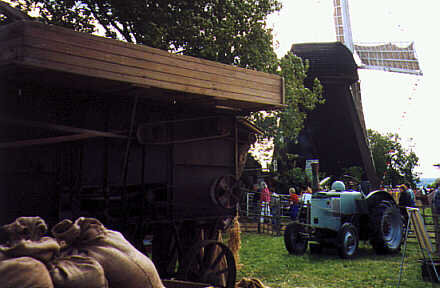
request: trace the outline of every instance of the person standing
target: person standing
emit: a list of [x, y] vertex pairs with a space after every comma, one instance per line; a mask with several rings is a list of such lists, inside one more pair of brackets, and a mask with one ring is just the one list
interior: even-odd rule
[[411, 195], [408, 191], [408, 189], [405, 184], [401, 184], [403, 185], [398, 186], [399, 190], [399, 205], [401, 214], [404, 218], [405, 224], [408, 223], [408, 213], [406, 209], [406, 207], [410, 207], [414, 206], [412, 204]]
[[305, 185], [301, 191], [300, 197], [300, 201], [302, 205], [307, 205], [311, 200], [312, 191], [311, 187]]
[[415, 207], [416, 205], [416, 199], [414, 191], [412, 190], [409, 183], [405, 186], [407, 187], [407, 192], [410, 194], [411, 198], [411, 207]]
[[261, 207], [261, 215], [260, 222], [263, 223], [264, 223], [265, 216], [266, 217], [270, 215], [270, 207], [269, 207], [271, 195], [270, 196], [271, 193], [267, 185], [263, 180], [261, 183], [261, 193], [260, 197]]
[[270, 209], [272, 220], [272, 233], [276, 233], [277, 236], [281, 235], [281, 230], [280, 232], [281, 224], [281, 201], [280, 197], [277, 193], [273, 192], [271, 196], [270, 207], [271, 211]]
[[399, 190], [399, 206], [404, 207], [412, 207], [413, 202], [412, 199], [411, 194], [408, 190], [407, 186], [405, 184], [401, 184], [403, 185], [398, 186]]
[[296, 193], [295, 188], [291, 187], [290, 189], [289, 187], [289, 202], [290, 208], [289, 213], [291, 220], [295, 220], [297, 218], [297, 214], [299, 209], [299, 198], [297, 194]]
[[432, 202], [432, 208], [434, 213], [439, 214], [440, 214], [440, 183], [438, 184], [437, 184], [435, 189], [433, 193], [434, 193], [433, 199]]
[[254, 222], [258, 220], [258, 216], [260, 213], [261, 206], [260, 205], [260, 199], [261, 189], [259, 184], [258, 183], [254, 183], [252, 189], [253, 195], [251, 205], [251, 216], [252, 214], [254, 218]]
[[436, 241], [436, 252], [438, 256], [440, 253], [440, 233], [439, 220], [438, 220], [440, 213], [440, 183], [437, 183], [436, 186], [432, 200], [432, 216], [434, 224]]

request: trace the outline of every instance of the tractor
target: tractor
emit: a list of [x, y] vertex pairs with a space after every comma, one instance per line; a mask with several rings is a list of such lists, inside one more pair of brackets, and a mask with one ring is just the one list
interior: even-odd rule
[[317, 253], [324, 248], [336, 248], [341, 258], [352, 258], [357, 252], [360, 240], [368, 240], [377, 253], [383, 254], [399, 252], [403, 237], [403, 228], [400, 211], [392, 196], [388, 192], [379, 190], [368, 193], [353, 191], [345, 191], [344, 182], [336, 181], [332, 184], [330, 191], [320, 191], [318, 180], [318, 164], [313, 162], [312, 167], [313, 174], [312, 195], [307, 203], [301, 203], [298, 219], [287, 225], [284, 235], [284, 240], [286, 248], [290, 254], [304, 255], [310, 241], [310, 252]]

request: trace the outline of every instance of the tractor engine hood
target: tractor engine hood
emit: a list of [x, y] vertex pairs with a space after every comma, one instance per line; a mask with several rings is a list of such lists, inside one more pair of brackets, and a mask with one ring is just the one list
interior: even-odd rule
[[345, 215], [349, 215], [357, 213], [361, 213], [364, 211], [364, 207], [360, 207], [362, 201], [365, 200], [363, 193], [355, 191], [340, 191], [342, 192], [334, 191], [322, 191], [316, 193], [312, 195], [312, 211], [314, 208], [313, 204], [317, 205], [316, 207], [326, 208], [332, 210], [333, 214]]

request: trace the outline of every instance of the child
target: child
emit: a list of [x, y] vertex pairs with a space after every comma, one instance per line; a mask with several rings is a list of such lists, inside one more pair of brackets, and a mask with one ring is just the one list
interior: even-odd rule
[[297, 194], [296, 193], [295, 188], [291, 187], [289, 190], [290, 198], [289, 196], [290, 212], [290, 216], [291, 220], [295, 220], [297, 218], [297, 214], [299, 209], [299, 199]]

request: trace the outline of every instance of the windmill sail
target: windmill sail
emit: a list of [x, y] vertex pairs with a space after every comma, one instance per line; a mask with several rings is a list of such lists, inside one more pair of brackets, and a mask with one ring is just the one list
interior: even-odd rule
[[416, 54], [414, 47], [414, 42], [398, 43], [393, 43], [364, 44], [355, 44], [354, 49], [360, 58], [363, 65], [359, 68], [382, 70], [394, 72], [398, 72], [411, 74], [422, 75], [422, 73]]
[[334, 8], [334, 18], [337, 41], [338, 41], [346, 45], [351, 51], [359, 56], [362, 64], [359, 68], [380, 70], [410, 74], [421, 75], [422, 74], [415, 50], [414, 46], [414, 42], [408, 42], [404, 43], [400, 42], [392, 43], [353, 43], [350, 19], [348, 5], [348, 0], [333, 0]]
[[336, 31], [336, 37], [338, 41], [344, 44], [353, 52], [353, 41], [352, 36], [350, 19], [348, 5], [348, 1], [344, 0], [334, 0], [334, 19]]

